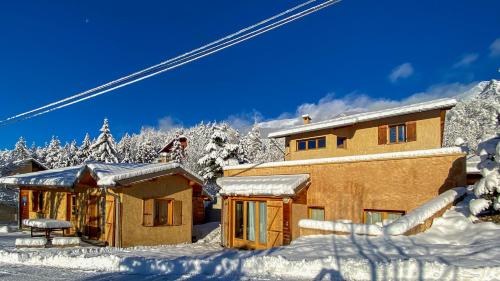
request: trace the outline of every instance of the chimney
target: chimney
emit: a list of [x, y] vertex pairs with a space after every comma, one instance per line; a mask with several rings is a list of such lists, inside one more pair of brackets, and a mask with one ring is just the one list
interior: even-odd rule
[[302, 116], [303, 120], [303, 124], [310, 124], [312, 119], [311, 118], [309, 115], [310, 114], [305, 114], [303, 115]]

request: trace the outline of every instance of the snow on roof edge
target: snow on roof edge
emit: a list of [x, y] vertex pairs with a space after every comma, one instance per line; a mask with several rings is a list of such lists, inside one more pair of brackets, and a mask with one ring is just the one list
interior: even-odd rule
[[249, 196], [251, 195], [256, 196], [292, 196], [296, 194], [305, 187], [310, 180], [310, 174], [295, 174], [289, 175], [249, 176], [223, 177], [217, 179], [217, 183], [221, 188], [219, 195], [236, 196], [234, 195]]
[[[79, 178], [86, 167], [86, 165], [77, 165], [73, 166], [61, 168], [51, 169], [40, 171], [14, 175], [0, 178], [0, 184], [15, 186], [23, 185], [24, 186], [48, 186], [68, 188], [72, 187]], [[65, 176], [67, 177], [56, 177], [58, 172], [66, 172], [71, 170], [71, 174]], [[45, 175], [55, 175], [50, 178], [44, 182], [42, 177]], [[37, 176], [42, 176], [38, 179]]]
[[203, 184], [203, 179], [198, 175], [186, 168], [182, 165], [178, 163], [174, 162], [164, 163], [157, 165], [144, 168], [136, 168], [132, 170], [117, 174], [106, 176], [102, 178], [97, 181], [98, 186], [105, 187], [112, 187], [117, 185], [119, 181], [150, 174], [163, 172], [167, 173], [164, 175], [173, 174], [172, 172], [178, 172], [179, 169], [181, 174], [186, 177], [191, 178], [199, 183], [199, 184]]
[[398, 107], [375, 111], [371, 111], [352, 115], [345, 116], [310, 124], [296, 126], [291, 128], [274, 132], [268, 134], [268, 138], [279, 138], [294, 134], [315, 131], [323, 129], [333, 128], [351, 125], [357, 123], [370, 121], [384, 118], [403, 115], [420, 112], [428, 111], [438, 109], [454, 107], [457, 104], [457, 100], [452, 98], [445, 98], [425, 102]]
[[365, 161], [371, 161], [389, 159], [396, 159], [418, 157], [423, 157], [444, 155], [461, 153], [465, 152], [459, 147], [446, 147], [444, 148], [430, 149], [399, 152], [382, 153], [374, 154], [361, 155], [347, 156], [324, 158], [301, 160], [282, 161], [276, 162], [270, 162], [258, 164], [246, 164], [230, 166], [223, 167], [224, 170], [236, 170], [258, 168], [263, 168], [283, 166], [309, 165], [320, 164], [352, 162]]
[[[202, 185], [204, 181], [201, 177], [178, 163], [172, 163], [150, 164], [141, 167], [137, 167], [114, 174], [107, 175], [100, 178], [94, 170], [98, 168], [92, 166], [93, 163], [48, 170], [28, 173], [4, 177], [0, 178], [0, 184], [4, 184], [14, 186], [50, 186], [68, 188], [73, 187], [87, 169], [97, 182], [97, 186], [102, 187], [111, 187], [116, 185], [118, 181], [149, 174], [169, 171], [181, 174], [186, 177]], [[105, 163], [98, 164], [113, 166]]]

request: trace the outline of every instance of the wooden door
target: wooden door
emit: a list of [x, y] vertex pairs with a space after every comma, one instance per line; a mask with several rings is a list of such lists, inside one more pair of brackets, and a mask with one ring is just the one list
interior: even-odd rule
[[106, 201], [106, 217], [104, 235], [104, 239], [109, 246], [115, 246], [114, 232], [115, 220], [115, 201], [113, 197], [111, 196], [107, 196]]
[[280, 200], [275, 200], [271, 201], [267, 201], [267, 244], [268, 248], [279, 246], [283, 245], [283, 202]]
[[29, 219], [29, 198], [30, 198], [28, 190], [21, 190], [20, 192], [20, 196], [19, 198], [20, 202], [19, 206], [20, 210], [20, 218], [21, 224], [23, 219]]
[[90, 196], [87, 205], [87, 213], [86, 211], [87, 216], [86, 225], [86, 234], [90, 239], [99, 240], [101, 234], [100, 223], [101, 221], [99, 204], [100, 200], [100, 196]]

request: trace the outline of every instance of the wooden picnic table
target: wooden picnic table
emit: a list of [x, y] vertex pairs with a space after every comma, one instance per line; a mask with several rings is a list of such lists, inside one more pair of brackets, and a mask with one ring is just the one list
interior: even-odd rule
[[[62, 220], [48, 219], [23, 219], [23, 225], [30, 227], [31, 237], [44, 237], [48, 240], [52, 239], [51, 238], [51, 233], [55, 231], [62, 231], [64, 237], [64, 231], [71, 228], [72, 226], [71, 222]], [[43, 234], [41, 235], [34, 234], [34, 232], [43, 232]]]

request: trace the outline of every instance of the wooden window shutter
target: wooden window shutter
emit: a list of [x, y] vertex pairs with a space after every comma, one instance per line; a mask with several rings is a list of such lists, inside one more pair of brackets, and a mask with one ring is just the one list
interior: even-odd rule
[[380, 145], [387, 144], [387, 125], [383, 125], [378, 127], [378, 144]]
[[416, 123], [415, 121], [411, 121], [413, 122], [408, 122], [406, 123], [407, 137], [407, 142], [416, 141], [417, 136]]
[[32, 211], [37, 212], [38, 210], [38, 200], [39, 198], [38, 191], [32, 191]]
[[182, 225], [182, 201], [178, 200], [174, 200], [173, 203], [173, 225]]
[[143, 225], [146, 226], [154, 226], [154, 199], [147, 199], [143, 200]]

